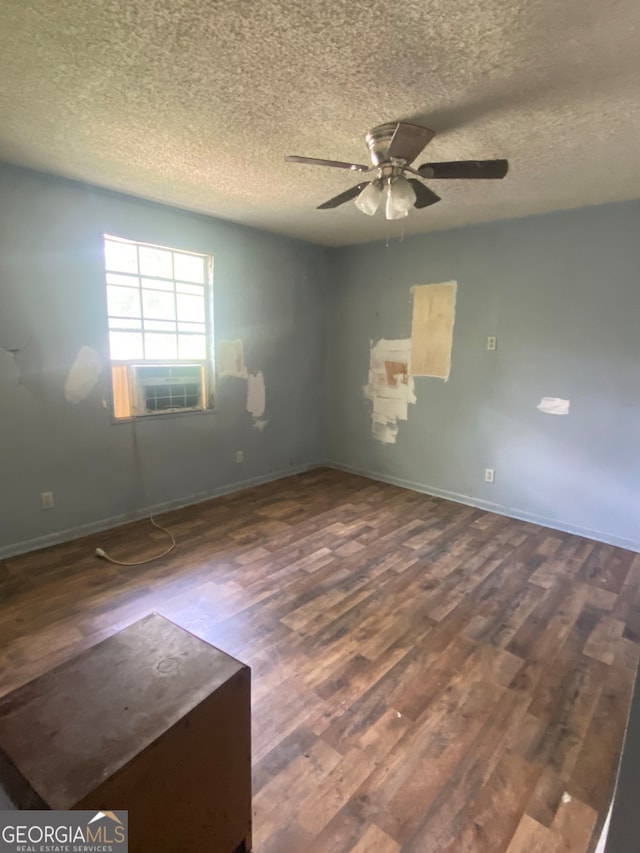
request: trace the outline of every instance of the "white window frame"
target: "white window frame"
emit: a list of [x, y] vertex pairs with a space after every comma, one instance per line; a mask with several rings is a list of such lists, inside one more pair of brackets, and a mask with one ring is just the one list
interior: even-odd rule
[[[111, 410], [114, 421], [118, 423], [138, 417], [159, 417], [190, 413], [201, 413], [214, 409], [214, 351], [213, 294], [213, 255], [126, 238], [106, 233], [103, 236], [103, 247], [108, 240], [136, 247], [137, 261], [137, 272], [108, 269], [106, 255], [104, 255], [105, 290], [107, 294], [108, 273], [137, 280], [137, 288], [140, 299], [140, 314], [139, 327], [129, 331], [141, 331], [143, 355], [145, 351], [145, 326], [147, 322], [159, 322], [144, 315], [142, 279], [170, 282], [174, 285], [172, 291], [163, 288], [164, 292], [172, 292], [176, 301], [178, 296], [177, 285], [183, 281], [175, 275], [175, 255], [190, 255], [202, 259], [205, 272], [203, 285], [204, 293], [204, 317], [206, 348], [205, 358], [200, 359], [188, 358], [163, 359], [151, 358], [121, 359], [111, 357], [111, 331], [127, 331], [126, 327], [112, 329], [112, 321], [123, 323], [127, 318], [110, 313], [107, 304], [107, 322], [109, 338], [109, 358], [111, 378]], [[140, 411], [140, 401], [145, 396], [136, 377], [145, 372], [139, 369], [154, 366], [167, 368], [186, 365], [197, 365], [201, 367], [200, 403], [196, 406]], [[140, 248], [156, 249], [172, 253], [172, 278], [142, 274], [140, 267]], [[126, 394], [128, 401], [118, 413], [116, 403], [116, 368], [120, 379], [126, 374]], [[177, 347], [180, 332], [177, 308], [176, 309], [175, 331]], [[132, 318], [132, 326], [139, 322]], [[195, 284], [185, 280], [184, 284]]]

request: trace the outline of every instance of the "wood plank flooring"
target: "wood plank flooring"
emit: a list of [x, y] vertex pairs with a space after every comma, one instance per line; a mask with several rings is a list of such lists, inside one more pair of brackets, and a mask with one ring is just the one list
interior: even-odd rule
[[139, 559], [164, 546], [164, 536], [143, 522], [0, 563], [0, 694], [5, 692], [154, 610], [248, 663], [253, 673], [254, 851], [262, 853], [587, 853], [608, 809], [640, 647], [640, 555], [339, 472], [321, 469], [162, 516], [175, 533], [179, 547], [170, 557], [142, 568], [117, 568], [92, 556], [98, 544], [123, 559]]

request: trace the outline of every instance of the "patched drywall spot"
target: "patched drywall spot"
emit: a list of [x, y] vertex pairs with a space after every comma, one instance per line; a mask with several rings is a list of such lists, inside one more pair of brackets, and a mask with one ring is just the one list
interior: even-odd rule
[[247, 379], [248, 373], [244, 363], [243, 344], [243, 340], [235, 340], [225, 341], [223, 340], [216, 343], [216, 371], [219, 377], [234, 377]]
[[248, 374], [247, 383], [247, 409], [255, 419], [261, 418], [264, 413], [266, 406], [266, 396], [264, 378], [262, 371], [260, 371], [256, 374]]
[[264, 378], [262, 371], [253, 374], [249, 373], [244, 362], [243, 340], [236, 340], [218, 341], [216, 345], [216, 371], [219, 377], [229, 377], [243, 379], [247, 384], [247, 396], [246, 409], [252, 416], [254, 420], [254, 427], [262, 432], [269, 422], [263, 417], [266, 407], [266, 394]]
[[396, 442], [399, 420], [406, 420], [408, 416], [408, 405], [416, 403], [414, 380], [409, 374], [409, 367], [411, 351], [411, 343], [410, 339], [390, 340], [382, 339], [371, 345], [368, 383], [363, 389], [366, 397], [372, 401], [372, 432], [374, 437], [383, 443], [391, 444]]
[[554, 397], [543, 397], [537, 407], [538, 410], [544, 413], [555, 415], [568, 415], [570, 407], [570, 400]]
[[90, 347], [82, 346], [77, 355], [74, 363], [69, 371], [65, 384], [64, 392], [66, 401], [76, 404], [85, 399], [97, 383], [102, 367], [100, 358], [97, 352]]
[[417, 285], [412, 288], [413, 302], [410, 373], [415, 376], [426, 376], [440, 378], [446, 381], [450, 373], [457, 286], [455, 281], [436, 284]]
[[16, 361], [16, 355], [19, 350], [0, 346], [0, 380], [6, 380], [12, 384], [18, 385], [20, 381], [20, 373], [18, 365]]
[[45, 396], [44, 390], [42, 358], [40, 344], [36, 338], [32, 337], [25, 342], [21, 341], [19, 346], [17, 341], [8, 340], [0, 335], [0, 357], [4, 353], [13, 360], [13, 366], [17, 371], [16, 384], [26, 390], [35, 398], [41, 399]]

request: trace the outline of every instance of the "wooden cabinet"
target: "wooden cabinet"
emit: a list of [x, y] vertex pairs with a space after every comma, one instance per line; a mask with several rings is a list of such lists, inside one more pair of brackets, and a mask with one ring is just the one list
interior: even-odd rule
[[250, 668], [154, 613], [58, 667], [0, 699], [0, 782], [17, 809], [65, 809], [128, 810], [130, 852], [164, 851], [168, 853], [233, 853], [251, 850]]

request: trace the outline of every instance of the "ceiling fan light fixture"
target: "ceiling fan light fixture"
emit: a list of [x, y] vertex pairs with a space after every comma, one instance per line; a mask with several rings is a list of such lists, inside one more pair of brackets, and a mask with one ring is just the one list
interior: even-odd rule
[[376, 213], [380, 205], [382, 198], [382, 190], [375, 182], [371, 182], [362, 190], [355, 200], [355, 205], [361, 212], [371, 216]]
[[400, 176], [395, 178], [390, 179], [386, 189], [386, 196], [385, 215], [388, 220], [399, 219], [407, 216], [410, 208], [416, 203], [416, 194], [410, 183], [404, 177]]

